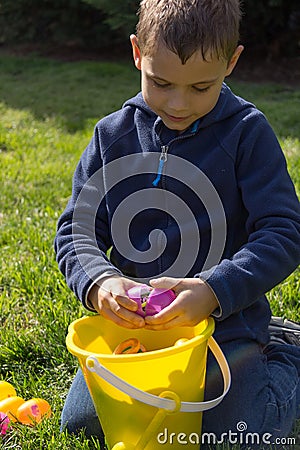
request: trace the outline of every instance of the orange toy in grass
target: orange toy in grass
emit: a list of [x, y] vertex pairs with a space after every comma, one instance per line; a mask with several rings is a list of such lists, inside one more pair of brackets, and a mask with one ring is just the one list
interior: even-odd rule
[[34, 425], [40, 422], [44, 418], [49, 418], [51, 415], [51, 408], [49, 404], [46, 400], [39, 398], [34, 398], [25, 402], [18, 408], [17, 413], [17, 418], [20, 423], [27, 425]]
[[22, 398], [17, 396], [12, 396], [6, 398], [1, 401], [0, 402], [0, 411], [8, 416], [8, 417], [12, 422], [16, 422], [17, 420], [16, 416], [18, 408], [26, 401]]

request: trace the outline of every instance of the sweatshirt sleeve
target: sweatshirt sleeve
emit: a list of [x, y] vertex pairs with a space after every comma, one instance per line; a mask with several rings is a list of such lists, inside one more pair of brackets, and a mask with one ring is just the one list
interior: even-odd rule
[[218, 299], [220, 307], [219, 312], [216, 316], [217, 320], [221, 320], [248, 307], [276, 285], [281, 282], [296, 269], [300, 261], [300, 215], [299, 202], [292, 182], [288, 173], [284, 156], [273, 131], [264, 117], [250, 119], [248, 126], [248, 132], [242, 137], [236, 161], [236, 173], [238, 185], [243, 202], [248, 214], [246, 225], [248, 240], [230, 259], [224, 259], [216, 266], [199, 274], [211, 287]]
[[102, 173], [102, 162], [99, 141], [98, 128], [96, 127], [91, 141], [84, 152], [74, 173], [72, 195], [65, 210], [59, 219], [54, 245], [59, 268], [65, 277], [69, 287], [87, 308], [87, 294], [94, 283], [108, 273], [118, 275], [122, 275], [120, 271], [112, 265], [106, 255], [107, 251], [111, 246], [111, 242], [107, 222], [107, 213], [105, 201], [105, 191]]

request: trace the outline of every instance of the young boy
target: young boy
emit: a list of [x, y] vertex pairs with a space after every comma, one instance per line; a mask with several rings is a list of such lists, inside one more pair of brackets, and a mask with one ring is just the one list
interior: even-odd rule
[[[141, 75], [142, 92], [125, 103], [122, 109], [101, 120], [96, 126], [92, 140], [83, 154], [74, 175], [72, 197], [59, 221], [55, 245], [59, 266], [71, 288], [87, 308], [124, 327], [161, 330], [179, 326], [192, 326], [212, 314], [216, 321], [215, 337], [226, 355], [232, 372], [232, 387], [221, 405], [203, 415], [203, 433], [214, 433], [220, 440], [223, 433], [241, 432], [241, 423], [248, 432], [270, 437], [270, 443], [281, 444], [277, 439], [288, 436], [296, 419], [300, 417], [300, 346], [289, 344], [284, 338], [272, 343], [268, 329], [271, 313], [265, 293], [287, 277], [299, 264], [300, 232], [298, 199], [287, 171], [284, 157], [274, 134], [264, 116], [251, 104], [233, 94], [223, 81], [234, 68], [244, 48], [238, 44], [240, 13], [239, 0], [142, 0], [136, 34], [131, 36], [134, 62]], [[101, 429], [80, 370], [71, 387], [62, 416], [62, 426], [73, 432], [85, 427], [87, 435], [101, 435]], [[128, 288], [147, 281], [152, 287], [172, 288], [178, 297], [171, 305], [157, 315], [143, 319], [136, 313], [137, 305], [125, 295]], [[219, 395], [222, 383], [213, 358], [208, 358], [206, 399]], [[259, 441], [257, 448], [263, 448], [265, 442]]]

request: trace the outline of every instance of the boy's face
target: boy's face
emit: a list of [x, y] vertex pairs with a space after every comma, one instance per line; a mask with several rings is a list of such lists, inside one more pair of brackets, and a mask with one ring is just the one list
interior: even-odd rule
[[159, 116], [168, 128], [182, 132], [188, 128], [191, 124], [211, 111], [217, 103], [224, 78], [231, 73], [244, 47], [239, 46], [230, 62], [214, 58], [204, 61], [200, 51], [192, 55], [184, 65], [176, 54], [172, 52], [164, 45], [159, 45], [153, 56], [142, 56], [138, 47], [136, 36], [131, 36], [135, 65], [141, 72], [142, 93], [145, 101], [152, 110]]

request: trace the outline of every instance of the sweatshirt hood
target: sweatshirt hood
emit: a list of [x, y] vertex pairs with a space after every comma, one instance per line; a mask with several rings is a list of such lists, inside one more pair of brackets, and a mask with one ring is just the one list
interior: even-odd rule
[[[223, 83], [219, 98], [214, 108], [199, 120], [199, 129], [207, 127], [218, 122], [223, 121], [240, 112], [246, 109], [251, 109], [255, 107], [253, 104], [233, 94], [231, 90], [226, 83]], [[149, 118], [155, 121], [158, 117], [145, 102], [142, 94], [140, 91], [136, 96], [126, 101], [123, 105], [123, 107], [131, 106], [139, 109], [145, 113]]]

